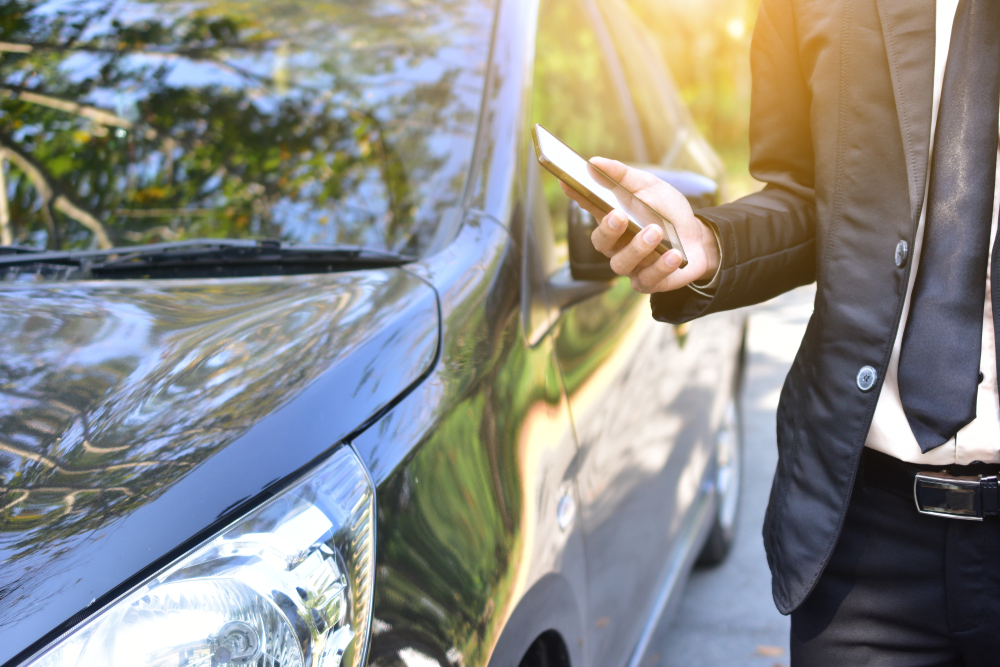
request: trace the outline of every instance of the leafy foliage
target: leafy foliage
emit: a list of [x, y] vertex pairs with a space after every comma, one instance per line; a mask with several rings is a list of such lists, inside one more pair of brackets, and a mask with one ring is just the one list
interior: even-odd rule
[[699, 2], [687, 2], [655, 0], [628, 0], [656, 38], [669, 64], [681, 94], [701, 130], [726, 163], [734, 196], [759, 188], [748, 175], [750, 86], [749, 50], [752, 32], [759, 4], [759, 0], [703, 0]]

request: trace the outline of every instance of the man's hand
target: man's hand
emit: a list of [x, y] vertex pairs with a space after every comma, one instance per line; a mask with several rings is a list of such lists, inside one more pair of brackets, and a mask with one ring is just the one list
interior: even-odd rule
[[[654, 225], [647, 227], [629, 242], [621, 237], [627, 226], [627, 218], [624, 212], [616, 209], [603, 218], [591, 237], [594, 247], [611, 259], [611, 267], [617, 274], [630, 276], [632, 288], [641, 293], [653, 293], [675, 290], [693, 282], [709, 280], [716, 274], [720, 260], [720, 252], [714, 232], [695, 216], [687, 199], [673, 187], [647, 172], [629, 167], [618, 161], [595, 157], [591, 162], [666, 219], [674, 224], [687, 254], [688, 264], [683, 270], [677, 268], [684, 258], [676, 248], [659, 257], [653, 251], [662, 239], [663, 233], [660, 227]], [[589, 202], [562, 182], [563, 191], [599, 220], [604, 215]]]

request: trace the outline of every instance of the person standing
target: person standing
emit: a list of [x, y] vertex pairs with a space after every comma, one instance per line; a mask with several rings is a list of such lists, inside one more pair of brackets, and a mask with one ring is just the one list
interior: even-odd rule
[[682, 195], [647, 173], [598, 157], [592, 161], [676, 225], [690, 260], [683, 270], [679, 253], [651, 254], [663, 233], [653, 226], [626, 244], [624, 215], [616, 210], [601, 220], [592, 242], [640, 292], [650, 293], [654, 318], [677, 324], [711, 313], [758, 303], [803, 284], [818, 283], [813, 315], [782, 391], [777, 416], [779, 459], [763, 531], [777, 609], [792, 616], [792, 667], [839, 665], [1000, 665], [1000, 417], [994, 313], [1000, 313], [1000, 288], [989, 281], [1000, 255], [993, 251], [998, 217], [998, 118], [1000, 114], [1000, 0], [762, 0], [752, 46], [751, 173], [765, 189], [728, 205], [693, 211]]

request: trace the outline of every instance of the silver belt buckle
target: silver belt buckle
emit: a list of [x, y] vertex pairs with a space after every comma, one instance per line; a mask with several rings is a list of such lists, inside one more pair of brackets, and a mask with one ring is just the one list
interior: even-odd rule
[[918, 511], [922, 514], [932, 515], [955, 519], [978, 521], [983, 521], [980, 478], [976, 477], [958, 477], [940, 473], [921, 472], [916, 474], [914, 482], [914, 497]]

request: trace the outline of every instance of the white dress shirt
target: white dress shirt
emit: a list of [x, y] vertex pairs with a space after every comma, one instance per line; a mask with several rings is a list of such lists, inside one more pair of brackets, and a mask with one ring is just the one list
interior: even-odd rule
[[[908, 314], [911, 295], [920, 260], [927, 206], [926, 195], [911, 257], [913, 263], [901, 318], [887, 372], [866, 442], [866, 446], [907, 462], [932, 465], [969, 464], [973, 462], [1000, 463], [1000, 398], [998, 391], [995, 344], [989, 272], [987, 278], [983, 325], [980, 369], [984, 377], [978, 388], [977, 401], [977, 417], [948, 442], [924, 454], [912, 434], [901, 403], [897, 378], [900, 349]], [[935, 60], [931, 139], [932, 148], [952, 29], [959, 0], [937, 0]], [[997, 230], [998, 209], [1000, 205], [1000, 158], [998, 158], [997, 186], [994, 196], [990, 250], [991, 254]]]

